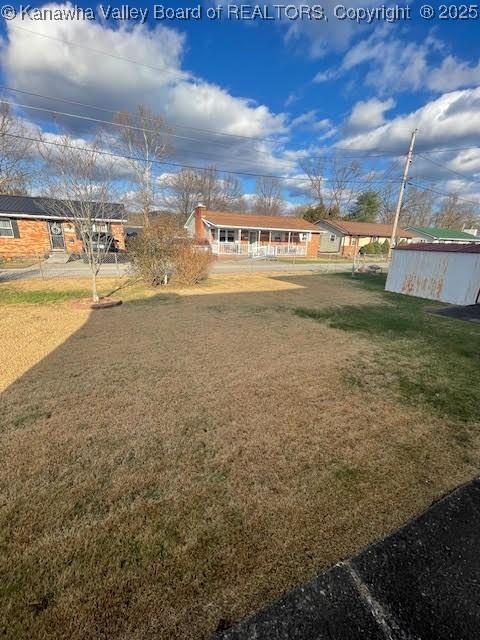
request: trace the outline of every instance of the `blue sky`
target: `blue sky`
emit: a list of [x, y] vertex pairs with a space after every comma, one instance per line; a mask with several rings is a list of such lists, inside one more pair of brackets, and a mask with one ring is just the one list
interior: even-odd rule
[[[175, 20], [160, 22], [150, 17], [146, 24], [101, 20], [97, 5], [81, 4], [96, 9], [99, 19], [94, 22], [17, 19], [1, 22], [0, 76], [4, 85], [51, 97], [46, 99], [7, 92], [4, 100], [98, 117], [100, 112], [57, 102], [52, 97], [83, 102], [114, 110], [133, 107], [141, 101], [162, 114], [175, 126], [177, 138], [172, 161], [199, 166], [210, 164], [239, 173], [263, 173], [283, 176], [286, 196], [292, 203], [309, 199], [300, 160], [349, 149], [360, 157], [374, 153], [387, 154], [367, 161], [369, 170], [382, 172], [406, 150], [411, 130], [418, 126], [418, 150], [428, 157], [416, 159], [415, 174], [447, 192], [462, 192], [472, 199], [477, 197], [480, 154], [476, 146], [480, 141], [480, 70], [477, 20], [423, 20], [418, 15], [420, 3], [411, 1], [412, 20], [392, 23], [376, 20], [370, 25], [334, 19], [332, 12], [337, 3], [330, 0], [324, 3], [329, 22], [308, 20], [241, 21], [233, 20]], [[22, 109], [21, 114], [35, 126], [53, 134], [59, 129], [52, 117]], [[155, 69], [103, 56], [58, 40], [65, 40], [132, 59]], [[61, 123], [80, 139], [89, 139], [81, 121], [65, 118]], [[347, 6], [377, 7], [381, 4], [354, 1]], [[243, 178], [247, 192], [253, 189], [253, 179]], [[59, 8], [67, 6], [53, 3], [33, 7]], [[49, 38], [32, 35], [31, 31], [42, 33]], [[168, 6], [194, 6], [177, 2]], [[152, 4], [134, 5], [149, 8], [152, 15]], [[230, 135], [209, 134], [206, 129]], [[204, 11], [214, 3], [201, 4]]]

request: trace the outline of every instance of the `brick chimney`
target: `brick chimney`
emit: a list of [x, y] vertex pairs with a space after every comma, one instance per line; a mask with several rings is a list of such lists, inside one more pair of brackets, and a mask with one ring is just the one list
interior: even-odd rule
[[198, 242], [206, 239], [206, 233], [204, 224], [202, 218], [206, 211], [206, 207], [202, 204], [198, 204], [195, 209], [195, 238]]

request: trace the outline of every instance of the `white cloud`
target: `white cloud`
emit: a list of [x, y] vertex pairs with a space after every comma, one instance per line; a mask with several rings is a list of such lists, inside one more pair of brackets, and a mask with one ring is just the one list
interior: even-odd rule
[[302, 127], [310, 129], [317, 131], [324, 131], [332, 128], [332, 124], [330, 120], [326, 118], [321, 119], [317, 119], [317, 110], [310, 110], [298, 116], [291, 121], [291, 127], [294, 128]]
[[[365, 151], [385, 152], [400, 157], [405, 156], [413, 129], [418, 129], [413, 165], [410, 174], [413, 179], [431, 182], [438, 182], [437, 188], [443, 192], [458, 191], [471, 197], [478, 188], [478, 177], [480, 173], [480, 96], [480, 88], [476, 88], [446, 93], [413, 112], [395, 117], [388, 122], [368, 130], [349, 135], [339, 142], [338, 146]], [[451, 171], [455, 171], [462, 175], [456, 176]], [[428, 152], [440, 150], [433, 154]]]
[[[82, 21], [37, 22], [28, 28], [53, 37], [109, 52], [148, 65], [142, 66], [37, 36], [15, 27], [24, 25], [18, 19], [6, 24], [8, 41], [4, 46], [0, 63], [11, 85], [36, 93], [99, 106], [111, 110], [134, 109], [139, 101], [164, 115], [168, 121], [195, 128], [210, 129], [238, 136], [274, 137], [281, 140], [288, 134], [286, 114], [276, 114], [246, 98], [234, 96], [218, 85], [193, 77], [182, 69], [182, 58], [186, 44], [184, 35], [160, 24], [153, 29], [140, 25], [112, 30], [105, 24]], [[175, 161], [199, 165], [216, 163], [222, 168], [249, 171], [260, 169], [287, 172], [290, 167], [279, 155], [279, 146], [266, 142], [224, 137], [179, 126], [175, 131]], [[110, 115], [83, 107], [22, 96], [21, 101], [39, 106], [53, 108], [108, 120]], [[62, 122], [78, 135], [85, 135], [85, 122], [66, 118]], [[51, 4], [45, 7], [63, 6]]]
[[438, 91], [447, 91], [460, 88], [476, 86], [480, 85], [480, 61], [475, 65], [471, 65], [454, 57], [449, 54], [443, 61], [440, 67], [432, 70], [428, 75], [428, 87], [433, 90]]
[[355, 104], [349, 117], [346, 122], [346, 131], [349, 133], [357, 133], [364, 130], [369, 130], [381, 126], [385, 121], [384, 113], [393, 108], [396, 102], [391, 98], [383, 101], [373, 97], [371, 100], [361, 101]]
[[321, 71], [316, 74], [313, 79], [314, 84], [315, 83], [321, 83], [326, 82], [333, 79], [337, 76], [337, 72], [334, 70], [327, 70], [325, 71]]
[[[303, 46], [307, 44], [309, 54], [311, 58], [319, 58], [331, 52], [341, 52], [347, 48], [355, 36], [364, 31], [367, 27], [350, 20], [340, 20], [334, 17], [334, 7], [339, 4], [337, 0], [325, 0], [321, 4], [329, 21], [321, 20], [308, 20], [282, 21], [287, 26], [286, 41], [299, 43]], [[348, 7], [368, 7], [377, 5], [375, 0], [349, 0]], [[300, 1], [292, 3], [297, 6], [308, 4], [318, 6], [317, 0], [310, 0], [306, 3]], [[372, 26], [368, 27], [371, 31]]]
[[344, 58], [340, 69], [340, 73], [345, 73], [363, 64], [369, 63], [369, 69], [364, 78], [365, 84], [373, 87], [382, 93], [393, 93], [408, 90], [418, 90], [425, 86], [426, 78], [428, 74], [428, 57], [432, 52], [441, 48], [441, 43], [430, 35], [420, 44], [409, 42], [397, 37], [392, 37], [392, 29], [389, 24], [387, 27], [376, 31], [368, 38], [360, 41], [348, 51]]
[[417, 148], [422, 149], [436, 148], [452, 145], [457, 146], [477, 144], [480, 140], [480, 88], [447, 93], [409, 114], [397, 116], [390, 121], [372, 130], [347, 137], [341, 141], [340, 146], [347, 146], [353, 149], [370, 150], [397, 150], [402, 154], [407, 147], [411, 131], [418, 127]]

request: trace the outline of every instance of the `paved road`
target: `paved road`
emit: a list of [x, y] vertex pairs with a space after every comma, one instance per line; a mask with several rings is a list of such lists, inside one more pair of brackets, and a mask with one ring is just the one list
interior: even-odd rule
[[479, 536], [480, 526], [480, 479], [461, 487], [430, 507], [427, 511], [394, 533], [350, 559], [339, 563], [303, 586], [292, 591], [268, 607], [216, 636], [217, 640], [477, 640], [480, 636], [480, 602], [479, 598], [480, 570]]
[[[334, 262], [330, 263], [289, 263], [272, 260], [264, 260], [246, 259], [244, 260], [220, 261], [216, 262], [213, 268], [213, 273], [245, 273], [277, 271], [289, 272], [300, 271], [324, 272], [351, 271], [351, 264]], [[16, 269], [0, 270], [0, 281], [11, 281], [34, 278], [88, 277], [90, 273], [88, 266], [80, 262], [73, 262], [66, 264], [52, 264], [44, 263], [41, 270], [37, 265], [24, 269]], [[104, 264], [101, 269], [100, 275], [114, 277], [128, 273], [128, 265]]]

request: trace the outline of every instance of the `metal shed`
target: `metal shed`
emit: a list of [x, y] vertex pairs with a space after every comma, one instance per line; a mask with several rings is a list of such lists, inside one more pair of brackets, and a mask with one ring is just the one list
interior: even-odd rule
[[480, 244], [420, 243], [394, 249], [386, 283], [386, 290], [458, 305], [468, 305], [480, 303]]

